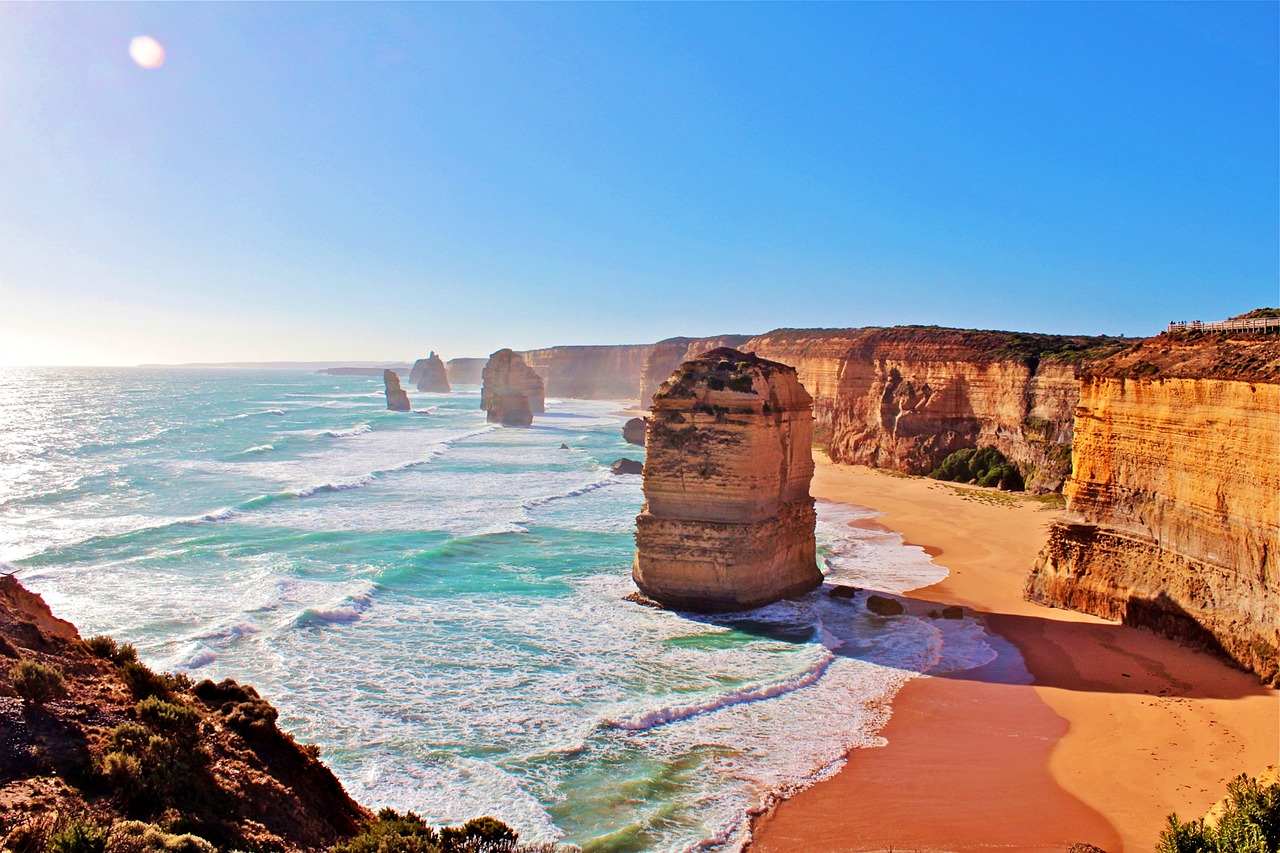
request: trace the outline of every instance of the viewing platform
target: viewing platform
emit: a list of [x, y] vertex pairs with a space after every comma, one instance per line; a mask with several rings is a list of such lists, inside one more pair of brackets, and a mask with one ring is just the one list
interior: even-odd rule
[[1280, 332], [1280, 317], [1254, 317], [1213, 322], [1193, 321], [1174, 321], [1169, 323], [1168, 332], [1185, 331], [1275, 331]]

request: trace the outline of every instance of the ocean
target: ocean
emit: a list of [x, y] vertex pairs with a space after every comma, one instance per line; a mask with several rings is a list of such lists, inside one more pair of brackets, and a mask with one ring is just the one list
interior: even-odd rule
[[[531, 429], [486, 424], [475, 385], [446, 394], [411, 393], [413, 413], [387, 413], [380, 379], [280, 370], [0, 368], [0, 561], [85, 636], [106, 633], [133, 644], [151, 667], [252, 684], [281, 711], [281, 727], [314, 744], [354, 798], [367, 806], [411, 809], [440, 824], [490, 814], [512, 824], [526, 840], [562, 841], [593, 851], [737, 850], [749, 838], [749, 815], [780, 796], [835, 773], [848, 749], [876, 746], [895, 691], [917, 674], [976, 666], [995, 656], [975, 622], [872, 616], [859, 604], [818, 592], [743, 614], [710, 617], [649, 609], [629, 602], [634, 520], [643, 502], [640, 477], [611, 475], [611, 461], [644, 453], [621, 440], [619, 403], [553, 399]], [[870, 510], [819, 502], [818, 547], [828, 581], [894, 593], [934, 583], [947, 573], [895, 535], [849, 526]]]

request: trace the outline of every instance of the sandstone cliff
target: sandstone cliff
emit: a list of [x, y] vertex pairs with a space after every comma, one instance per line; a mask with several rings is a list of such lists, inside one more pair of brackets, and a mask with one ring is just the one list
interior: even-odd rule
[[637, 522], [637, 549], [632, 575], [644, 595], [666, 606], [703, 611], [735, 610], [758, 606], [809, 590], [822, 583], [815, 556], [814, 503], [808, 491], [812, 473], [812, 401], [790, 367], [723, 347], [684, 363], [655, 396], [647, 430], [647, 457], [642, 474], [646, 502]]
[[[371, 816], [347, 796], [337, 779], [314, 755], [276, 727], [276, 711], [251, 689], [230, 681], [193, 684], [185, 678], [155, 674], [137, 661], [130, 646], [120, 647], [104, 637], [82, 642], [73, 626], [53, 616], [40, 598], [22, 588], [12, 576], [0, 576], [0, 797], [0, 847], [41, 849], [42, 836], [73, 815], [105, 828], [126, 818], [167, 825], [172, 832], [191, 833], [226, 850], [320, 851], [358, 831]], [[40, 702], [24, 702], [20, 696], [31, 693], [17, 673], [23, 665], [60, 671], [61, 685]], [[173, 850], [199, 851], [203, 842], [177, 839], [152, 827], [152, 837], [169, 841]]]
[[927, 474], [952, 452], [966, 447], [995, 446], [1020, 468], [1030, 491], [1059, 489], [1070, 470], [1070, 451], [1073, 433], [1072, 414], [1078, 398], [1077, 366], [1081, 361], [1114, 351], [1119, 344], [1109, 339], [918, 327], [854, 329], [778, 330], [748, 340], [742, 348], [795, 367], [801, 382], [813, 397], [818, 439], [828, 444], [833, 461], [888, 468], [914, 474]]
[[746, 335], [721, 335], [721, 336], [701, 338], [679, 337], [665, 339], [650, 346], [638, 381], [638, 392], [640, 405], [645, 408], [650, 407], [653, 397], [661, 386], [683, 362], [696, 358], [709, 350], [723, 347], [738, 348], [751, 338]]
[[1280, 646], [1280, 341], [1207, 334], [1161, 335], [1084, 370], [1075, 422], [1075, 467], [1067, 487], [1068, 521], [1055, 525], [1026, 583], [1028, 599], [1117, 619], [1220, 651], [1273, 684], [1278, 680], [1277, 650]]
[[455, 358], [449, 360], [446, 364], [448, 378], [451, 384], [470, 384], [477, 385], [482, 383], [482, 371], [488, 359], [482, 358]]
[[562, 346], [521, 352], [524, 361], [545, 381], [545, 393], [550, 396], [583, 399], [635, 400], [645, 360], [652, 346], [646, 345]]
[[419, 359], [414, 364], [409, 377], [409, 382], [415, 384], [418, 391], [436, 393], [450, 393], [451, 389], [445, 365], [437, 354], [433, 350], [426, 359]]
[[510, 425], [529, 426], [532, 422], [532, 414], [545, 412], [542, 379], [526, 365], [521, 356], [507, 348], [492, 353], [482, 373], [482, 386], [480, 407], [487, 412], [487, 421]]
[[384, 390], [388, 410], [395, 411], [409, 411], [411, 407], [407, 394], [401, 387], [398, 375], [392, 370], [383, 370]]

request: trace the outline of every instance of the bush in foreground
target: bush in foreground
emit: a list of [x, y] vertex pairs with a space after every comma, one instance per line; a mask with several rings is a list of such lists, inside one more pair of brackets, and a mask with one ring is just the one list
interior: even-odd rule
[[1168, 828], [1161, 834], [1156, 853], [1280, 853], [1280, 781], [1264, 787], [1256, 780], [1242, 774], [1228, 784], [1226, 806], [1214, 825], [1202, 819], [1186, 823], [1179, 822], [1176, 814], [1168, 815]]

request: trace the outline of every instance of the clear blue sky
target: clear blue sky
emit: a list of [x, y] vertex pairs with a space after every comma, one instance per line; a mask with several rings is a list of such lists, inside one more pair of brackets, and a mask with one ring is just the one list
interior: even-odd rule
[[[414, 358], [434, 349], [449, 357], [560, 343], [649, 342], [669, 335], [911, 323], [1060, 332], [1154, 334], [1170, 319], [1213, 319], [1280, 302], [1277, 3], [513, 4], [0, 4], [0, 363]], [[129, 59], [129, 39], [146, 34], [164, 44], [165, 65], [148, 71]]]

